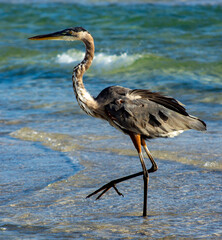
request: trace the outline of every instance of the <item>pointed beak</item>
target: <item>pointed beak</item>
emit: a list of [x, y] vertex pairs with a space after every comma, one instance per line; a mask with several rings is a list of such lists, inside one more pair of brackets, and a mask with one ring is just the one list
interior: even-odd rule
[[59, 31], [59, 32], [50, 33], [50, 34], [39, 35], [28, 38], [30, 40], [64, 40], [64, 38], [65, 36], [63, 31]]

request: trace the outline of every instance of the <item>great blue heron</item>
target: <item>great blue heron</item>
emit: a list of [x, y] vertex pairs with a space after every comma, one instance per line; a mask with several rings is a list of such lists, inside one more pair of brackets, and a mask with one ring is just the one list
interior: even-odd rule
[[[158, 137], [173, 137], [181, 133], [185, 130], [192, 129], [202, 131], [206, 130], [206, 124], [201, 120], [196, 117], [189, 115], [182, 104], [173, 98], [161, 95], [161, 94], [147, 90], [139, 89], [132, 90], [121, 86], [114, 86], [108, 87], [101, 91], [97, 97], [92, 97], [85, 88], [83, 82], [83, 75], [90, 66], [94, 56], [94, 40], [90, 33], [82, 27], [75, 27], [56, 32], [50, 34], [40, 35], [28, 38], [32, 40], [60, 40], [69, 41], [80, 40], [85, 44], [86, 52], [83, 61], [74, 67], [72, 77], [74, 92], [79, 105], [87, 114], [108, 121], [110, 125], [130, 136], [131, 139], [137, 151], [142, 167], [143, 171], [111, 181], [86, 197], [94, 195], [101, 192], [97, 199], [98, 199], [111, 188], [113, 187], [118, 194], [122, 195], [116, 187], [117, 183], [142, 175], [144, 180], [144, 191], [143, 216], [147, 216], [147, 194], [149, 177], [148, 173], [155, 172], [158, 168], [145, 142], [146, 139], [150, 139]], [[151, 168], [147, 170], [144, 161], [142, 153], [141, 146], [143, 147], [152, 164]]]

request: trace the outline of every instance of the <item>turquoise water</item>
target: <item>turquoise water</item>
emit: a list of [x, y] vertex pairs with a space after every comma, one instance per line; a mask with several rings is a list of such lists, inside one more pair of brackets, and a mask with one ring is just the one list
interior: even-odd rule
[[[123, 1], [86, 1], [81, 4], [70, 1], [37, 1], [0, 1], [0, 97], [0, 151], [1, 155], [0, 194], [0, 239], [158, 239], [176, 239], [181, 238], [218, 239], [222, 238], [221, 195], [222, 145], [221, 141], [222, 127], [222, 1], [216, 1]], [[99, 201], [85, 198], [88, 194], [110, 180], [142, 170], [140, 163], [129, 139], [104, 122], [86, 115], [81, 111], [74, 97], [71, 80], [72, 68], [84, 57], [84, 46], [80, 43], [53, 41], [30, 41], [26, 38], [39, 34], [48, 33], [76, 26], [81, 26], [87, 29], [94, 37], [96, 48], [95, 58], [91, 67], [84, 77], [85, 86], [94, 97], [104, 88], [111, 85], [120, 85], [132, 88], [145, 88], [172, 96], [185, 104], [189, 113], [199, 117], [207, 123], [208, 129], [206, 133], [188, 131], [173, 139], [156, 139], [147, 143], [159, 166], [159, 170], [151, 175], [148, 196], [148, 218], [142, 218], [142, 179], [139, 177], [119, 185], [119, 190], [124, 194], [124, 198], [118, 196], [112, 190]]]

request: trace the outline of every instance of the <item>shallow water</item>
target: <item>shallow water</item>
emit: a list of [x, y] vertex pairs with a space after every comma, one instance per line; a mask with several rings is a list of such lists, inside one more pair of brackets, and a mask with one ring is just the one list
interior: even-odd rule
[[[221, 223], [221, 189], [222, 151], [221, 137], [222, 131], [222, 93], [222, 54], [221, 45], [222, 9], [220, 1], [152, 1], [152, 5], [144, 1], [126, 1], [119, 3], [115, 1], [86, 1], [82, 4], [58, 1], [51, 2], [19, 1], [0, 1], [0, 52], [0, 97], [0, 151], [1, 155], [0, 194], [0, 239], [137, 239], [161, 238], [176, 239], [181, 238], [218, 239], [222, 238]], [[144, 88], [163, 92], [176, 98], [185, 104], [189, 113], [199, 117], [207, 123], [208, 131], [204, 133], [188, 131], [173, 139], [158, 139], [148, 142], [149, 147], [159, 166], [159, 170], [150, 176], [148, 199], [148, 218], [142, 218], [142, 177], [121, 184], [117, 186], [125, 198], [117, 196], [112, 189], [98, 202], [84, 197], [108, 181], [142, 170], [137, 155], [129, 139], [104, 122], [86, 115], [80, 109], [74, 97], [71, 80], [72, 68], [84, 57], [84, 46], [80, 43], [65, 43], [58, 41], [34, 42], [26, 40], [29, 36], [60, 30], [67, 27], [80, 25], [88, 29], [94, 37], [96, 46], [95, 60], [84, 78], [86, 88], [95, 96], [104, 88], [111, 85], [120, 85], [132, 88]]]

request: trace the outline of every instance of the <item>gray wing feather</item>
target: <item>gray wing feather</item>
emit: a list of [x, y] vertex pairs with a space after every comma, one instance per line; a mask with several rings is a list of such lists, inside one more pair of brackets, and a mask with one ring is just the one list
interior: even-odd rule
[[126, 133], [131, 132], [137, 133], [142, 135], [147, 138], [164, 137], [172, 137], [177, 135], [185, 130], [192, 129], [201, 130], [205, 130], [206, 126], [204, 122], [195, 117], [191, 116], [187, 113], [185, 109], [179, 102], [172, 98], [163, 96], [158, 93], [152, 93], [146, 90], [130, 90], [124, 97], [123, 95], [116, 98], [105, 106], [106, 112], [112, 117], [112, 121], [116, 127]]

